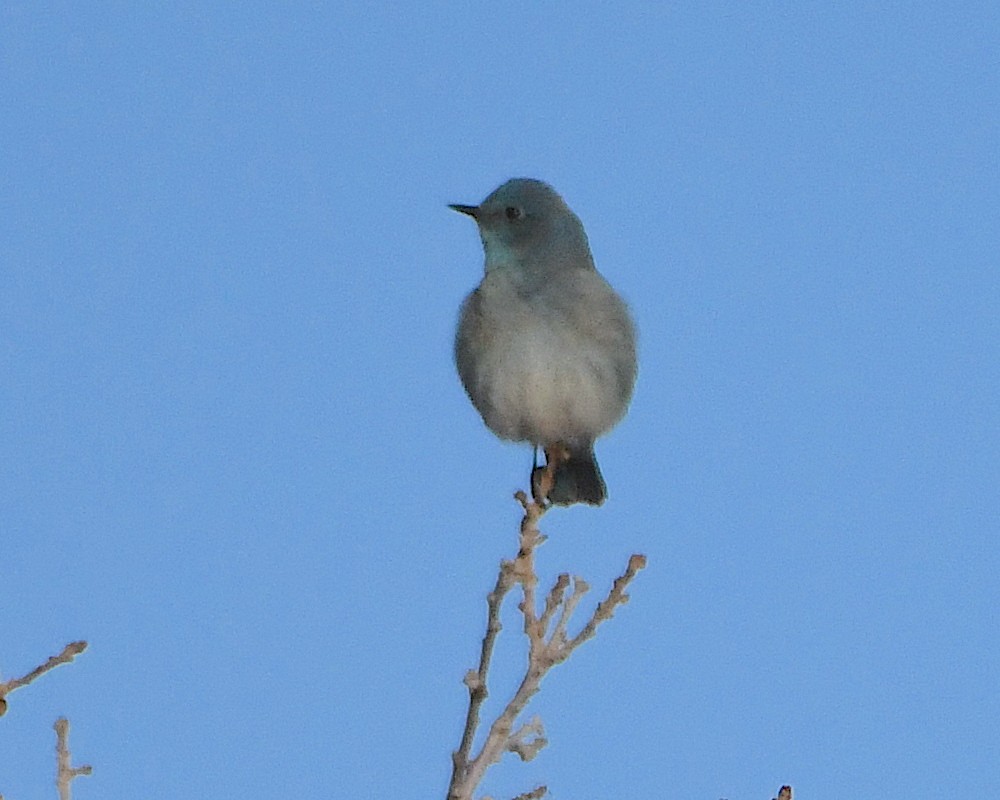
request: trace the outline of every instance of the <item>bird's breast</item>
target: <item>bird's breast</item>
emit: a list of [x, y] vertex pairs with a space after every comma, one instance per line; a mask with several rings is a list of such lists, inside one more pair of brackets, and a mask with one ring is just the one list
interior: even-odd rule
[[[495, 274], [489, 275], [464, 308], [456, 343], [459, 372], [469, 395], [490, 429], [503, 438], [542, 444], [559, 441], [592, 440], [612, 427], [623, 414], [629, 397], [623, 396], [618, 375], [624, 354], [617, 352], [614, 340], [594, 333], [601, 328], [579, 308], [579, 302], [559, 302], [558, 291], [526, 291], [524, 286]], [[597, 298], [592, 313], [601, 316], [603, 298]]]

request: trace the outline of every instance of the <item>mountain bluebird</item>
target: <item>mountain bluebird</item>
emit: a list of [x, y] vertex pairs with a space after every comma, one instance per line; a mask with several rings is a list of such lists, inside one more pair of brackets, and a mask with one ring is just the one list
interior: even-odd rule
[[549, 477], [547, 501], [564, 506], [579, 502], [599, 505], [606, 499], [606, 487], [594, 456], [594, 439], [609, 431], [624, 416], [632, 394], [637, 368], [634, 326], [625, 303], [596, 270], [582, 223], [553, 188], [537, 179], [513, 179], [500, 186], [478, 206], [454, 205], [450, 207], [476, 220], [485, 252], [485, 274], [479, 286], [463, 301], [455, 343], [456, 364], [463, 386], [489, 429], [501, 438], [544, 447]]

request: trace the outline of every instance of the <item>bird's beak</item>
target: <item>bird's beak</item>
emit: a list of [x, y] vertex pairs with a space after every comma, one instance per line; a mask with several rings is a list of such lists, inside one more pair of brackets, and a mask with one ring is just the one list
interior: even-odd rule
[[454, 210], [472, 217], [473, 219], [477, 219], [479, 208], [478, 206], [474, 206], [458, 204], [449, 204], [449, 207]]

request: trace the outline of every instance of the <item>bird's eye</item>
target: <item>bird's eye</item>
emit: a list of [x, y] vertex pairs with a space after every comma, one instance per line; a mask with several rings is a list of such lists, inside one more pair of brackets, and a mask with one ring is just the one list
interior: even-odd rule
[[515, 221], [521, 218], [523, 212], [519, 208], [512, 206], [508, 206], [505, 210], [506, 218], [511, 221]]

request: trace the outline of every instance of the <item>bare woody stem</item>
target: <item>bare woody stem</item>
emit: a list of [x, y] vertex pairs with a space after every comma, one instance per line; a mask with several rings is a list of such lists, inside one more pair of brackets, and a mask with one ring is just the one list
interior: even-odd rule
[[[478, 670], [470, 670], [464, 679], [471, 696], [460, 746], [453, 754], [453, 767], [447, 800], [470, 800], [488, 768], [510, 750], [526, 761], [532, 759], [547, 742], [541, 721], [536, 718], [514, 729], [518, 717], [540, 688], [541, 680], [554, 665], [565, 661], [580, 644], [594, 636], [599, 623], [611, 618], [615, 609], [629, 599], [624, 590], [646, 562], [645, 556], [633, 555], [624, 574], [616, 579], [608, 596], [598, 605], [590, 619], [576, 636], [569, 638], [566, 627], [589, 585], [580, 578], [560, 575], [546, 596], [539, 616], [536, 600], [537, 575], [534, 563], [534, 551], [545, 539], [538, 529], [538, 521], [548, 508], [538, 502], [531, 502], [520, 491], [516, 496], [525, 512], [520, 525], [520, 547], [516, 559], [502, 561], [494, 590], [488, 596], [488, 622], [482, 645]], [[482, 705], [488, 695], [487, 678], [495, 642], [501, 628], [500, 611], [504, 598], [517, 583], [522, 587], [522, 599], [518, 606], [523, 618], [523, 630], [529, 641], [528, 667], [513, 697], [492, 724], [480, 751], [472, 757], [472, 749]], [[546, 793], [547, 787], [540, 786], [519, 796], [516, 800], [536, 800]]]
[[478, 727], [480, 709], [488, 694], [486, 681], [495, 641], [502, 628], [499, 616], [503, 599], [513, 585], [509, 563], [504, 561], [501, 565], [496, 585], [488, 597], [488, 618], [487, 629], [482, 644], [478, 671], [468, 671], [464, 681], [470, 692], [470, 702], [462, 738], [459, 748], [453, 755], [453, 784], [462, 779], [467, 765], [475, 733]]
[[31, 683], [42, 675], [60, 665], [70, 663], [78, 655], [85, 651], [87, 647], [87, 641], [77, 641], [66, 645], [58, 655], [50, 657], [45, 663], [32, 670], [24, 676], [0, 683], [0, 717], [6, 712], [7, 708], [6, 696], [10, 693]]
[[57, 784], [60, 800], [71, 800], [71, 783], [78, 776], [92, 774], [92, 767], [88, 765], [77, 767], [72, 767], [72, 760], [68, 745], [69, 723], [66, 718], [59, 718], [54, 725], [57, 736]]

